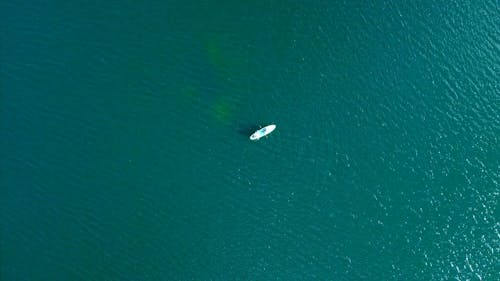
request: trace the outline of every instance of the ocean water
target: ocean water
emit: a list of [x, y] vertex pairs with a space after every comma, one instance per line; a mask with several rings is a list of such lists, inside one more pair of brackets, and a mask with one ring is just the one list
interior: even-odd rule
[[[500, 280], [500, 44], [500, 5], [498, 1], [420, 1], [404, 3], [384, 0], [363, 3], [354, 1], [215, 1], [146, 3], [118, 2], [22, 2], [6, 0], [0, 4], [0, 280]], [[268, 138], [252, 143], [248, 138], [254, 129], [274, 122], [278, 127]]]

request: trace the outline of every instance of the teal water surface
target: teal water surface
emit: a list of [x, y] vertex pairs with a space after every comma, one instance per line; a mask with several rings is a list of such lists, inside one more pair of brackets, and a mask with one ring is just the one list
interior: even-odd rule
[[[498, 207], [500, 192], [500, 6], [498, 1], [422, 1], [403, 3], [382, 0], [363, 3], [355, 1], [225, 1], [201, 2], [165, 1], [161, 4], [65, 2], [23, 3], [8, 0], [0, 3], [0, 154], [0, 280], [500, 280], [500, 217]], [[248, 138], [254, 129], [274, 122], [278, 128], [268, 138], [252, 143]]]

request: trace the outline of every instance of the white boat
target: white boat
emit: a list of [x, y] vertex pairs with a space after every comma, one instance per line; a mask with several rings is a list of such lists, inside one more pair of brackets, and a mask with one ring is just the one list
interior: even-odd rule
[[258, 140], [263, 137], [269, 134], [276, 129], [276, 125], [272, 124], [267, 126], [266, 126], [256, 131], [250, 136], [250, 140]]

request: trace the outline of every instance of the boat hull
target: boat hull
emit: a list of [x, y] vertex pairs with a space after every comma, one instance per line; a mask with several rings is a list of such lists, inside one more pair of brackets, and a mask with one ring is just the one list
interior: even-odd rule
[[276, 129], [276, 125], [272, 124], [255, 131], [250, 137], [250, 140], [258, 140], [263, 137], [268, 135]]

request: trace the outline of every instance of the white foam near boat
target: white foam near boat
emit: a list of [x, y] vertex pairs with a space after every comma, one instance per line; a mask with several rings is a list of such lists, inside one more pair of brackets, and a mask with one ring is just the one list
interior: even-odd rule
[[276, 129], [276, 125], [272, 124], [267, 126], [266, 126], [256, 131], [250, 136], [250, 140], [258, 140], [263, 137], [269, 134]]

